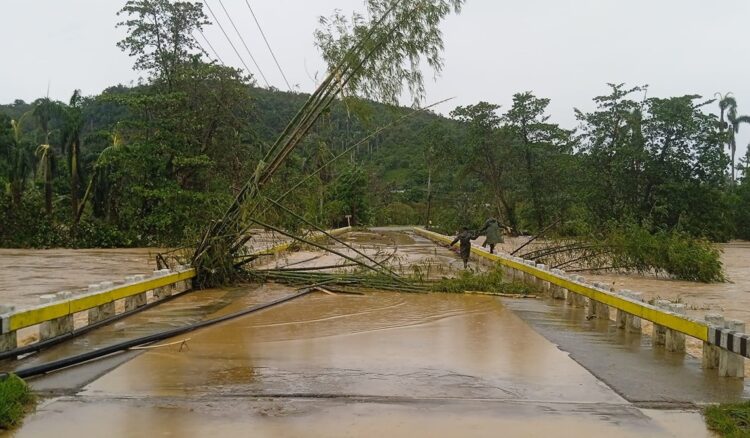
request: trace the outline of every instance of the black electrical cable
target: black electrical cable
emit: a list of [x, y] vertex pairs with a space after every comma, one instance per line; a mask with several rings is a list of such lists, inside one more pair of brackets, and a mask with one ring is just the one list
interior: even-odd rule
[[107, 319], [94, 323], [73, 331], [56, 337], [4, 352], [0, 352], [0, 360], [8, 359], [35, 352], [58, 344], [86, 333], [92, 330], [105, 326], [129, 316], [149, 309], [157, 305], [165, 303], [183, 295], [185, 293], [179, 293], [147, 304], [124, 312]]
[[[201, 29], [197, 29], [199, 33], [205, 41], [214, 54], [216, 58], [219, 62], [221, 65], [225, 66], [225, 64], [222, 59], [218, 54], [218, 53], [202, 31]], [[208, 55], [208, 53], [202, 46], [194, 36], [192, 37], [201, 48], [202, 51], [206, 53], [209, 57], [210, 60], [210, 55]]]
[[292, 91], [292, 88], [288, 81], [286, 76], [278, 61], [274, 52], [259, 22], [248, 0], [244, 0], [257, 26], [274, 61], [282, 76], [284, 81], [288, 87], [289, 91]]
[[296, 293], [267, 303], [257, 305], [244, 310], [232, 313], [227, 315], [150, 335], [122, 342], [95, 350], [7, 373], [0, 373], [0, 379], [4, 379], [13, 374], [21, 378], [28, 378], [55, 371], [127, 350], [131, 348], [153, 343], [209, 326], [213, 325], [284, 303], [311, 293], [317, 286], [329, 282], [323, 282], [319, 284], [308, 286]]
[[226, 32], [221, 23], [216, 16], [208, 3], [204, 0], [202, 1], [207, 7], [211, 15], [214, 19], [215, 24], [217, 24], [219, 28], [225, 37], [235, 53], [239, 58], [247, 73], [251, 73], [251, 71], [246, 63], [244, 59], [235, 46], [231, 39]]
[[267, 86], [270, 88], [270, 84], [267, 79], [252, 53], [251, 52], [245, 41], [226, 8], [225, 8], [222, 0], [218, 0], [221, 6], [234, 29], [237, 35], [245, 48], [253, 63], [257, 69]]

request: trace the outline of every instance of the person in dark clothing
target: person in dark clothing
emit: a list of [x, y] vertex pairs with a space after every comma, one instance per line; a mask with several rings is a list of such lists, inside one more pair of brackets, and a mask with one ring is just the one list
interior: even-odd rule
[[467, 227], [463, 227], [462, 232], [458, 234], [456, 238], [452, 241], [450, 245], [451, 247], [460, 241], [460, 255], [463, 261], [465, 270], [468, 266], [468, 262], [471, 250], [471, 240], [477, 238]]

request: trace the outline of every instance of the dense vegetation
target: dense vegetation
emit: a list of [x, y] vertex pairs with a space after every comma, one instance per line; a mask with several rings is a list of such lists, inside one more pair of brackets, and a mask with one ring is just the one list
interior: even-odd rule
[[503, 274], [500, 268], [496, 267], [486, 272], [476, 272], [469, 270], [461, 271], [456, 277], [444, 278], [432, 286], [432, 290], [442, 292], [455, 293], [476, 292], [482, 292], [494, 294], [533, 295], [538, 294], [538, 290], [522, 282], [508, 281], [503, 282]]
[[[627, 221], [656, 232], [677, 230], [716, 241], [750, 237], [750, 186], [742, 177], [733, 185], [728, 173], [729, 160], [717, 118], [700, 110], [691, 98], [650, 99], [657, 114], [638, 114], [635, 122], [606, 105], [625, 108], [635, 103], [624, 99], [620, 86], [613, 88], [613, 95], [598, 98], [603, 110], [579, 116], [584, 122], [576, 133], [545, 123], [543, 113], [522, 115], [530, 120], [511, 121], [508, 117], [549, 103], [528, 93], [518, 94], [509, 115], [499, 116], [494, 105], [483, 103], [454, 110], [455, 121], [426, 112], [413, 116], [374, 137], [304, 185], [291, 200], [309, 218], [327, 227], [345, 223], [344, 214], [352, 214], [358, 224], [424, 224], [429, 203], [432, 223], [444, 231], [452, 231], [461, 224], [479, 224], [488, 215], [498, 215], [515, 230], [539, 230], [562, 217], [564, 234], [582, 234]], [[42, 246], [73, 245], [96, 246], [175, 244], [190, 236], [198, 225], [215, 216], [231, 198], [233, 189], [250, 175], [263, 148], [293, 115], [306, 96], [252, 87], [223, 67], [195, 64], [208, 73], [229, 75], [213, 84], [201, 79], [184, 87], [202, 86], [205, 99], [180, 93], [156, 94], [153, 86], [113, 87], [96, 96], [72, 99], [71, 105], [40, 99], [32, 103], [17, 101], [0, 109], [0, 179], [5, 189], [1, 200], [3, 219], [2, 245], [8, 246]], [[279, 179], [291, 181], [321, 165], [371, 131], [410, 110], [360, 101], [356, 113], [340, 104], [323, 119]], [[235, 99], [223, 98], [221, 106], [211, 98], [214, 85]], [[79, 205], [84, 207], [79, 225], [74, 231]], [[222, 80], [238, 82], [222, 86]], [[516, 135], [524, 131], [530, 140]]]
[[[621, 242], [628, 232], [656, 239], [645, 244], [653, 254], [631, 253], [631, 259], [658, 257], [666, 250], [676, 265], [685, 254], [670, 252], [682, 242], [719, 241], [750, 236], [750, 181], [743, 172], [749, 157], [735, 161], [737, 132], [750, 118], [738, 114], [736, 101], [729, 94], [710, 101], [694, 95], [660, 98], [641, 98], [644, 88], [610, 84], [608, 93], [594, 98], [595, 108], [591, 113], [574, 110], [580, 125], [568, 130], [549, 121], [548, 100], [528, 92], [517, 93], [509, 109], [485, 102], [456, 108], [447, 118], [425, 110], [408, 116], [349, 151], [350, 147], [378, 128], [410, 114], [410, 109], [343, 95], [320, 119], [266, 189], [270, 197], [281, 193], [313, 171], [318, 172], [284, 200], [286, 207], [324, 227], [343, 225], [350, 214], [354, 224], [431, 224], [440, 231], [452, 232], [462, 225], [477, 227], [489, 216], [496, 216], [516, 232], [537, 232], [552, 226], [551, 234]], [[117, 45], [136, 58], [135, 66], [148, 76], [136, 87], [114, 86], [95, 96], [82, 96], [75, 90], [67, 103], [42, 98], [30, 103], [18, 100], [0, 108], [0, 245], [21, 247], [84, 246], [137, 246], [194, 244], [199, 230], [222, 213], [245, 182], [252, 177], [269, 146], [308, 98], [305, 94], [256, 87], [252, 77], [208, 59], [193, 39], [184, 37], [207, 22], [198, 4], [132, 1], [123, 10], [128, 37]], [[145, 4], [161, 4], [162, 29], [155, 29], [134, 18]], [[301, 225], [287, 215], [268, 210], [264, 221], [291, 228]], [[317, 35], [326, 58], [335, 58], [338, 41]], [[401, 71], [380, 80], [400, 83], [411, 72]], [[326, 22], [335, 30], [346, 25], [335, 20]], [[367, 80], [356, 85], [369, 89]]]
[[745, 402], [708, 406], [705, 410], [705, 414], [706, 422], [710, 429], [718, 433], [723, 437], [732, 438], [744, 438], [750, 436], [750, 402], [746, 401]]
[[11, 374], [6, 379], [0, 379], [0, 430], [6, 430], [18, 425], [25, 414], [33, 405], [35, 401], [35, 397], [27, 384], [23, 380], [16, 376]]

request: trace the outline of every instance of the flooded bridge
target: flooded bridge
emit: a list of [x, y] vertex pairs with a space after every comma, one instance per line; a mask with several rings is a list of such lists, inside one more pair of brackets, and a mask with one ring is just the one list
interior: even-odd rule
[[[189, 436], [219, 435], [325, 436], [420, 435], [441, 436], [649, 436], [709, 436], [697, 407], [704, 403], [731, 401], [750, 397], [750, 388], [742, 379], [718, 377], [716, 371], [703, 369], [700, 342], [687, 343], [687, 354], [656, 347], [645, 322], [639, 332], [619, 328], [614, 306], [611, 318], [591, 317], [590, 310], [549, 294], [534, 297], [502, 297], [478, 294], [416, 293], [370, 290], [359, 293], [339, 293], [322, 288], [279, 305], [156, 343], [30, 379], [31, 385], [44, 397], [38, 408], [12, 436], [133, 436], [156, 435]], [[291, 296], [296, 289], [285, 284], [263, 283], [182, 293], [67, 341], [11, 361], [0, 361], [0, 371], [14, 371], [97, 350], [109, 345], [216, 318]], [[3, 253], [0, 257], [14, 259], [19, 271], [2, 280], [1, 297], [19, 309], [38, 304], [39, 296], [117, 277], [149, 272], [149, 249], [95, 253], [70, 251], [64, 264], [45, 262], [42, 253]], [[411, 229], [375, 229], [344, 233], [345, 241], [371, 254], [389, 253], [392, 267], [402, 272], [418, 267], [428, 277], [454, 276], [463, 265], [455, 253]], [[267, 258], [255, 268], [310, 268], [343, 265], [341, 257], [309, 247]], [[700, 293], [690, 297], [694, 306], [730, 306], [717, 299], [718, 293], [702, 303]], [[598, 282], [628, 285], [626, 277], [603, 277]], [[476, 257], [471, 266], [474, 270], [488, 270], [490, 265]], [[20, 273], [31, 260], [37, 260], [33, 274]], [[99, 267], [95, 260], [105, 257], [114, 267]], [[742, 314], [726, 312], [729, 317], [742, 318]], [[36, 341], [19, 339], [19, 345]]]

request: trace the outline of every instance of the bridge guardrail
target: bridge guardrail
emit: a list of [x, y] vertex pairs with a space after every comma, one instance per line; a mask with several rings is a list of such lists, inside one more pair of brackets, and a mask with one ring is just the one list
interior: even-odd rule
[[[600, 287], [583, 282], [581, 276], [569, 276], [560, 270], [551, 271], [533, 262], [516, 257], [489, 253], [473, 246], [471, 250], [472, 254], [497, 263], [510, 270], [509, 274], [516, 276], [520, 273], [533, 278], [525, 280], [545, 289], [557, 289], [565, 291], [564, 298], [570, 302], [585, 305], [582, 301], [575, 299], [584, 297], [589, 299], [589, 312], [606, 313], [606, 318], [610, 319], [609, 306], [618, 310], [618, 325], [621, 316], [625, 322], [626, 317], [639, 319], [628, 324], [624, 322], [619, 327], [636, 326], [640, 332], [640, 318], [654, 323], [655, 335], [662, 334], [654, 339], [661, 341], [656, 344], [666, 344], [668, 349], [675, 351], [684, 351], [684, 334], [704, 342], [703, 368], [719, 368], [719, 375], [744, 377], [744, 363], [741, 357], [750, 357], [748, 350], [750, 336], [739, 332], [744, 331], [744, 324], [739, 321], [724, 321], [720, 316], [708, 315], [706, 320], [711, 320], [714, 324], [694, 319], [679, 313], [685, 306], [668, 303], [662, 303], [658, 306], [645, 303], [634, 293], [618, 294]], [[445, 244], [450, 244], [453, 238], [414, 226], [415, 233], [431, 240]], [[718, 347], [722, 352], [713, 351]], [[679, 335], [683, 335], [680, 345]], [[724, 353], [732, 354], [727, 357]], [[718, 325], [724, 323], [725, 327]]]
[[[116, 317], [115, 301], [124, 300], [125, 311], [132, 311], [148, 304], [148, 295], [150, 291], [153, 302], [190, 290], [192, 286], [191, 281], [196, 275], [195, 268], [179, 266], [175, 273], [167, 269], [155, 271], [152, 276], [140, 275], [129, 276], [123, 281], [116, 282], [108, 281], [89, 285], [88, 292], [77, 295], [67, 292], [42, 295], [40, 305], [17, 309], [11, 306], [0, 305], [0, 353], [16, 349], [18, 344], [17, 331], [39, 325], [39, 342], [74, 332], [74, 315], [88, 310], [88, 326]], [[270, 254], [276, 256], [289, 249], [293, 242], [289, 241], [256, 251], [255, 254]], [[333, 235], [341, 234], [351, 230], [350, 226], [327, 231]], [[313, 233], [312, 240], [324, 238], [324, 233]]]

